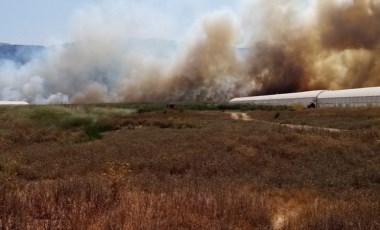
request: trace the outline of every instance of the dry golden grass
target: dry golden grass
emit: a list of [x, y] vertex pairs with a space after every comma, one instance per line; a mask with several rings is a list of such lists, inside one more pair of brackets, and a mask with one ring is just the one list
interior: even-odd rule
[[312, 109], [303, 109], [296, 111], [287, 110], [277, 111], [255, 111], [250, 113], [251, 116], [257, 119], [274, 122], [292, 124], [301, 124], [321, 127], [334, 128], [349, 130], [369, 130], [371, 129], [380, 130], [380, 108], [375, 107], [373, 108], [334, 108]]
[[[63, 108], [65, 119], [71, 120], [73, 115], [83, 117], [74, 125], [62, 126], [62, 110], [58, 107], [59, 115], [48, 124], [26, 114], [36, 114], [25, 108], [21, 111], [14, 109], [0, 109], [0, 117], [8, 117], [8, 122], [1, 125], [0, 158], [0, 229], [380, 229], [380, 145], [376, 136], [370, 139], [363, 136], [355, 137], [348, 135], [327, 135], [317, 132], [301, 132], [289, 129], [280, 131], [267, 124], [253, 121], [232, 120], [228, 113], [213, 111], [182, 111], [171, 110], [136, 114], [124, 113], [122, 109], [108, 113], [106, 108]], [[86, 129], [89, 125], [84, 117], [95, 117], [98, 124], [108, 124], [111, 131], [101, 133], [102, 139], [86, 139]], [[307, 111], [289, 111], [301, 120]], [[249, 114], [259, 117], [274, 113], [257, 111]], [[325, 115], [336, 111], [320, 110], [320, 117], [329, 116]], [[309, 117], [310, 123], [318, 115], [317, 109]], [[373, 110], [363, 110], [372, 116], [376, 114]]]

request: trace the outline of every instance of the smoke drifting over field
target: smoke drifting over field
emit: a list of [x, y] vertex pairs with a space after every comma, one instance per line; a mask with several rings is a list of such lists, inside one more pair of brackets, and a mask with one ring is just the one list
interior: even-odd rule
[[357, 0], [311, 1], [307, 4], [300, 0], [258, 0], [242, 2], [241, 10], [237, 12], [228, 9], [211, 12], [199, 18], [189, 30], [177, 49], [169, 55], [151, 54], [139, 52], [135, 45], [127, 45], [129, 37], [143, 37], [146, 30], [156, 29], [157, 37], [163, 37], [171, 31], [173, 22], [164, 14], [140, 5], [133, 13], [146, 19], [141, 22], [135, 23], [125, 16], [129, 9], [120, 2], [84, 8], [73, 18], [71, 29], [72, 43], [61, 47], [51, 48], [43, 55], [22, 66], [9, 62], [0, 62], [0, 94], [2, 100], [17, 100], [26, 99], [30, 102], [39, 103], [58, 103], [62, 102], [83, 103], [109, 102], [164, 101], [224, 100], [234, 97], [258, 94], [282, 93], [318, 89], [332, 89], [375, 86], [380, 85], [380, 0]]

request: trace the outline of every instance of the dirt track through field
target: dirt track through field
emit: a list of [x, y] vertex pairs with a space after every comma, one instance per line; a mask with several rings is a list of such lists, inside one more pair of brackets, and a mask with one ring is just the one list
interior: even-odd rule
[[288, 128], [296, 130], [309, 131], [317, 131], [315, 130], [322, 131], [326, 131], [332, 133], [339, 133], [347, 131], [348, 130], [337, 129], [333, 128], [329, 128], [310, 126], [304, 125], [284, 124], [272, 122], [263, 121], [263, 120], [254, 119], [246, 113], [240, 112], [230, 112], [231, 119], [235, 120], [250, 121], [260, 122], [261, 123], [265, 123], [269, 125], [278, 125], [282, 127]]
[[233, 113], [229, 113], [231, 114], [231, 118], [235, 120], [251, 121], [253, 120], [247, 113], [231, 112]]

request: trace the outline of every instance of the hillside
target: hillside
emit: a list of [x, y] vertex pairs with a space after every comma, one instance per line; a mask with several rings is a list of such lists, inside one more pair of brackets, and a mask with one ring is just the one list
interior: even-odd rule
[[41, 46], [29, 45], [15, 45], [4, 43], [0, 43], [0, 62], [3, 61], [11, 61], [19, 65], [23, 65], [31, 60], [37, 55], [45, 50], [45, 47]]
[[[175, 41], [159, 39], [137, 39], [131, 38], [126, 40], [124, 46], [125, 52], [130, 51], [135, 52], [141, 55], [158, 57], [161, 58], [167, 58], [171, 56], [181, 47], [181, 43]], [[39, 55], [44, 51], [50, 50], [48, 48], [43, 46], [29, 45], [16, 45], [4, 43], [0, 43], [0, 61], [11, 61], [19, 65], [23, 65], [30, 61], [35, 57]], [[252, 52], [252, 49], [246, 48], [236, 48], [237, 54], [241, 56], [246, 56], [250, 52]], [[64, 45], [67, 46], [71, 44], [69, 43]]]
[[[177, 47], [177, 43], [173, 41], [162, 40], [158, 39], [128, 39], [125, 44], [125, 51], [131, 50], [139, 53], [142, 55], [152, 55], [158, 57], [168, 57], [175, 52]], [[30, 61], [35, 57], [39, 55], [44, 51], [50, 49], [43, 46], [29, 45], [17, 45], [4, 43], [0, 43], [0, 61], [11, 61], [18, 65], [23, 65]], [[68, 44], [64, 44], [67, 46]]]

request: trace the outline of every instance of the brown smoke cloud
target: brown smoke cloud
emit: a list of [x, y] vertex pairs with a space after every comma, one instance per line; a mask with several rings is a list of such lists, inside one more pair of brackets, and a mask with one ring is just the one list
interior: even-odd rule
[[[0, 89], [3, 95], [8, 94], [27, 99], [32, 102], [55, 103], [62, 97], [63, 101], [75, 103], [165, 101], [223, 101], [240, 96], [293, 92], [318, 89], [337, 89], [376, 86], [380, 85], [380, 0], [337, 0], [327, 1], [277, 0], [269, 1], [261, 0], [251, 1], [247, 0], [239, 13], [227, 10], [213, 12], [198, 19], [175, 54], [164, 58], [125, 49], [124, 42], [132, 28], [125, 28], [125, 22], [118, 17], [124, 14], [120, 5], [111, 9], [119, 15], [113, 20], [109, 9], [98, 8], [92, 9], [90, 16], [84, 12], [73, 32], [74, 45], [68, 46], [51, 53], [43, 60], [37, 60], [21, 69], [7, 67], [0, 71], [1, 79], [9, 79], [12, 74], [16, 79], [11, 84], [0, 81]], [[91, 18], [97, 18], [96, 23], [91, 23]]]
[[268, 35], [261, 41], [252, 43], [254, 50], [249, 60], [250, 75], [257, 84], [257, 88], [253, 89], [254, 93], [263, 94], [282, 93], [318, 89], [330, 89], [351, 88], [371, 86], [378, 86], [380, 82], [379, 76], [380, 66], [379, 57], [380, 45], [380, 5], [378, 1], [370, 0], [358, 0], [354, 1], [314, 1], [314, 17], [301, 24], [297, 23], [292, 7], [281, 11], [277, 11], [277, 19], [266, 21]]
[[[380, 4], [373, 0], [341, 1], [315, 1], [311, 12], [303, 16], [300, 15], [305, 8], [296, 10], [302, 1], [290, 1], [276, 0], [274, 1], [259, 1], [249, 7], [241, 18], [236, 19], [227, 13], [214, 14], [201, 19], [201, 30], [183, 52], [174, 65], [174, 69], [164, 73], [158, 66], [153, 75], [149, 74], [136, 84], [129, 84], [122, 90], [127, 93], [123, 99], [144, 100], [224, 100], [236, 96], [283, 93], [320, 89], [334, 89], [376, 86], [380, 85], [380, 58]], [[239, 58], [236, 52], [236, 42], [239, 38], [239, 28], [235, 20], [243, 21], [244, 29], [240, 33], [251, 35], [256, 29], [256, 35], [248, 38], [248, 43], [245, 54]], [[136, 90], [149, 93], [135, 93]], [[257, 26], [257, 19], [262, 25]]]
[[228, 12], [222, 11], [207, 16], [198, 22], [198, 31], [190, 36], [184, 47], [172, 61], [167, 68], [163, 68], [162, 64], [154, 63], [150, 63], [141, 67], [145, 70], [132, 82], [127, 78], [118, 94], [122, 96], [122, 101], [136, 100], [151, 101], [168, 101], [172, 100], [179, 101], [220, 100], [225, 100], [231, 97], [236, 93], [235, 91], [242, 82], [238, 81], [241, 74], [234, 46], [238, 35], [237, 26], [232, 14]]

